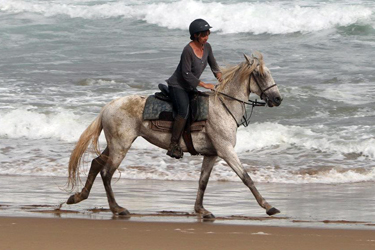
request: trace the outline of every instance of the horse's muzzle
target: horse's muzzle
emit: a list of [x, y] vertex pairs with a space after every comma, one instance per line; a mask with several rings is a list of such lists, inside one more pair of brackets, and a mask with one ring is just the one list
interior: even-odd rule
[[267, 100], [267, 104], [269, 107], [273, 107], [276, 106], [276, 107], [280, 105], [283, 99], [279, 96], [275, 96], [277, 97], [269, 98]]

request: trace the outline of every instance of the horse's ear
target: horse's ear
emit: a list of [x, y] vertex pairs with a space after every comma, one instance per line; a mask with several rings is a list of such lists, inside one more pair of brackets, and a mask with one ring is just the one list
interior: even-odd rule
[[252, 63], [251, 64], [251, 60], [245, 53], [244, 56], [248, 64], [251, 65]]

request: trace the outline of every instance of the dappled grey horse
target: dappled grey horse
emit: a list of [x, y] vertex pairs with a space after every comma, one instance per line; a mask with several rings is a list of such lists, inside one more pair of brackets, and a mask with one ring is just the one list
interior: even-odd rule
[[[202, 131], [192, 133], [192, 138], [196, 151], [204, 156], [195, 206], [195, 212], [206, 218], [214, 218], [213, 214], [203, 207], [203, 196], [213, 167], [218, 156], [226, 161], [252, 193], [261, 207], [265, 209], [268, 215], [273, 215], [280, 212], [264, 199], [256, 188], [253, 181], [243, 167], [235, 151], [237, 129], [245, 112], [245, 106], [251, 93], [255, 93], [271, 107], [281, 105], [281, 96], [268, 68], [264, 64], [262, 55], [249, 57], [245, 55], [245, 61], [237, 65], [223, 70], [223, 82], [216, 88], [215, 93], [209, 96], [209, 106], [208, 119]], [[105, 105], [98, 116], [81, 135], [71, 155], [69, 165], [69, 176], [68, 183], [73, 190], [79, 180], [79, 167], [84, 153], [91, 144], [99, 156], [92, 161], [85, 185], [80, 192], [74, 194], [67, 200], [67, 204], [74, 204], [88, 198], [91, 189], [96, 176], [100, 172], [103, 181], [111, 211], [115, 214], [122, 215], [129, 215], [129, 211], [117, 204], [111, 186], [111, 180], [114, 173], [126, 155], [136, 137], [141, 136], [151, 143], [166, 150], [170, 142], [171, 134], [167, 132], [154, 131], [150, 129], [150, 121], [143, 120], [142, 116], [146, 100], [145, 96], [133, 95], [116, 99]], [[102, 130], [104, 130], [107, 146], [103, 152], [99, 152], [98, 139]], [[181, 147], [185, 153], [187, 148], [183, 140], [181, 140]]]

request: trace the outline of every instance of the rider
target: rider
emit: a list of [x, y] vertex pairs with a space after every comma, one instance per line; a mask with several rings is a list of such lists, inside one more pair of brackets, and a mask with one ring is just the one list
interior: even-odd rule
[[184, 47], [181, 56], [180, 61], [174, 73], [167, 81], [170, 95], [176, 114], [172, 131], [171, 143], [170, 143], [167, 154], [168, 155], [177, 159], [181, 158], [183, 155], [182, 149], [179, 145], [179, 141], [185, 126], [189, 112], [189, 96], [196, 91], [196, 87], [200, 86], [207, 89], [214, 89], [215, 85], [201, 81], [199, 78], [206, 67], [208, 63], [216, 78], [220, 81], [222, 80], [222, 74], [215, 59], [210, 45], [207, 41], [210, 34], [210, 28], [212, 28], [204, 19], [196, 19], [190, 24], [189, 29], [191, 42]]

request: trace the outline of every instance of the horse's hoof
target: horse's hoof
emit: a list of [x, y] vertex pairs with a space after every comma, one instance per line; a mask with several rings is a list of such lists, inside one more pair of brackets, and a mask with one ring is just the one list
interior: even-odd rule
[[271, 216], [276, 214], [279, 213], [280, 213], [280, 211], [274, 207], [273, 207], [266, 212], [267, 214], [267, 215]]
[[71, 195], [68, 199], [66, 203], [69, 204], [75, 204], [75, 195]]
[[130, 212], [129, 211], [125, 209], [125, 210], [119, 213], [118, 215], [121, 216], [130, 216]]
[[215, 219], [215, 216], [211, 213], [207, 214], [205, 214], [203, 215], [203, 219]]

